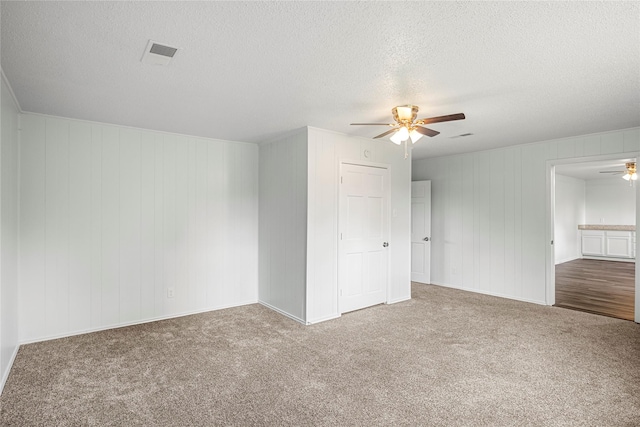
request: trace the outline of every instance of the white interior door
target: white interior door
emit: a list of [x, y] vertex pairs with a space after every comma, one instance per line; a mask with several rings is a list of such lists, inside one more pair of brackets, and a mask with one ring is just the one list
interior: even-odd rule
[[349, 164], [343, 163], [341, 167], [340, 202], [340, 229], [338, 274], [339, 278], [339, 310], [343, 313], [382, 303], [387, 301], [388, 274], [389, 198], [389, 171], [384, 168]]
[[411, 219], [412, 236], [411, 259], [411, 280], [420, 283], [430, 283], [430, 264], [431, 242], [431, 181], [414, 181], [412, 184], [412, 198]]

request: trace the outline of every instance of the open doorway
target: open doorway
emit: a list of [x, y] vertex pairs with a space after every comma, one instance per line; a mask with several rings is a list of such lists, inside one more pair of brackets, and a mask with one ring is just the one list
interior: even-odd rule
[[626, 164], [635, 162], [635, 158], [612, 159], [555, 165], [554, 222], [555, 306], [594, 313], [633, 321], [635, 316], [636, 196], [638, 182], [622, 179], [627, 170]]

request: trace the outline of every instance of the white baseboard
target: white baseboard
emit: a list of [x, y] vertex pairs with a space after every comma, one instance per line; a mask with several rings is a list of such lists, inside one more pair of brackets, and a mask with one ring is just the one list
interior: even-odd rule
[[16, 345], [8, 364], [6, 369], [2, 376], [1, 380], [0, 381], [0, 395], [2, 394], [5, 384], [8, 378], [11, 371], [12, 366], [14, 362], [20, 347], [20, 345]]
[[99, 327], [73, 331], [66, 333], [50, 335], [33, 339], [19, 341], [21, 345], [28, 344], [73, 336], [96, 332], [112, 329], [116, 329], [135, 325], [153, 322], [197, 314], [225, 309], [258, 303], [256, 300], [252, 300], [233, 304], [198, 310], [190, 311], [161, 316], [122, 323], [108, 325]]
[[555, 262], [555, 265], [561, 264], [567, 262], [568, 262], [582, 258], [579, 256], [572, 256], [574, 257], [569, 257], [561, 259]]
[[387, 301], [386, 305], [387, 304], [393, 304], [405, 301], [411, 300], [411, 295], [407, 296], [406, 296], [391, 300]]
[[272, 310], [277, 312], [282, 315], [291, 319], [304, 325], [307, 323], [303, 320], [282, 310], [267, 303], [262, 301], [258, 301], [258, 303]]
[[582, 259], [597, 260], [609, 261], [620, 262], [628, 262], [635, 263], [635, 258], [621, 258], [607, 257], [587, 256], [582, 256]]
[[337, 313], [326, 316], [306, 321], [306, 325], [310, 325], [319, 323], [339, 318], [341, 317], [341, 314]]
[[462, 287], [441, 283], [432, 283], [433, 285], [445, 287], [455, 289], [477, 293], [485, 295], [493, 296], [508, 299], [540, 305], [547, 305], [546, 301], [542, 301], [514, 296], [500, 293], [476, 289], [474, 288]]
[[[307, 320], [306, 325], [310, 325], [319, 323], [339, 318], [341, 317], [341, 313], [336, 313], [330, 315], [310, 320]], [[395, 299], [385, 302], [386, 305], [394, 304], [405, 301], [412, 300], [410, 295]]]

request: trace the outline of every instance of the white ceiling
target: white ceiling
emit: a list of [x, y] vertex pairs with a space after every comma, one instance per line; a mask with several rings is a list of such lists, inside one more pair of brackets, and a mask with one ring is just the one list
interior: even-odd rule
[[[352, 122], [389, 122], [393, 106], [410, 103], [421, 107], [420, 118], [462, 112], [468, 117], [463, 121], [429, 125], [442, 133], [435, 138], [424, 138], [415, 145], [414, 158], [424, 158], [598, 132], [640, 126], [640, 2], [233, 2], [1, 2], [1, 65], [24, 111], [41, 113], [235, 141], [261, 142], [307, 125], [368, 138], [386, 130], [382, 127], [348, 125]], [[181, 48], [169, 67], [144, 64], [140, 60], [149, 39]], [[470, 137], [450, 138], [465, 133], [474, 133]]]

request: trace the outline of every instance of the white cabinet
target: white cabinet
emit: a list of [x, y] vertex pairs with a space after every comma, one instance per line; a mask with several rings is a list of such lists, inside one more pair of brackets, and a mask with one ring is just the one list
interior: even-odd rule
[[605, 231], [599, 230], [582, 230], [582, 254], [588, 256], [605, 256]]
[[628, 231], [606, 230], [582, 230], [582, 255], [588, 257], [601, 257], [631, 259], [635, 257], [635, 232]]
[[605, 245], [605, 256], [623, 258], [633, 258], [631, 240], [631, 232], [619, 231], [605, 231], [605, 236], [606, 240]]

